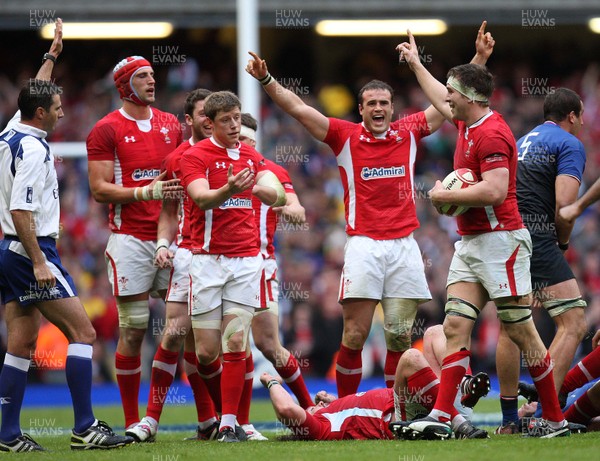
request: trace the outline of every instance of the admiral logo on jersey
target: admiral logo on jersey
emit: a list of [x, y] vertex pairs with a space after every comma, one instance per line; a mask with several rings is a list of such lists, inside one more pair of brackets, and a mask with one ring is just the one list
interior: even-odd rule
[[152, 180], [160, 175], [160, 169], [140, 169], [138, 168], [133, 171], [132, 175], [132, 179], [136, 181], [148, 180]]
[[248, 208], [252, 209], [252, 200], [247, 198], [232, 198], [227, 199], [219, 208], [221, 209], [234, 208]]
[[395, 177], [405, 177], [405, 168], [403, 164], [402, 166], [382, 167], [374, 168], [364, 167], [361, 171], [361, 175], [362, 179], [367, 180], [386, 178]]

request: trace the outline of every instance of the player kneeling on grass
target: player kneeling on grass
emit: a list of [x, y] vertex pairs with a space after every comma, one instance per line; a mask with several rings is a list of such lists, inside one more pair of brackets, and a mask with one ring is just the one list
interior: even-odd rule
[[[593, 351], [574, 366], [566, 375], [560, 390], [559, 397], [565, 418], [569, 423], [572, 432], [600, 431], [600, 357], [600, 330], [598, 330], [592, 340]], [[519, 410], [518, 416], [523, 419], [534, 416], [539, 410], [537, 391], [533, 385], [519, 382], [519, 394], [528, 399], [528, 403], [523, 405]]]
[[[393, 388], [371, 390], [338, 398], [320, 390], [315, 399], [316, 405], [305, 409], [298, 405], [281, 385], [281, 379], [264, 372], [260, 381], [269, 389], [270, 395], [278, 420], [291, 430], [293, 439], [317, 440], [372, 439], [391, 439], [399, 435], [405, 426], [400, 423], [428, 413], [431, 409], [438, 393], [440, 364], [436, 357], [443, 357], [445, 349], [445, 339], [441, 325], [428, 329], [424, 339], [424, 350], [410, 349], [401, 357], [396, 370]], [[482, 372], [474, 376], [466, 375], [461, 385], [461, 396], [455, 403], [457, 409], [465, 418], [465, 422], [454, 431], [457, 438], [478, 438], [486, 435], [484, 431], [474, 428], [469, 421], [472, 406], [489, 391], [489, 377]], [[446, 434], [432, 434], [431, 438], [448, 438]]]

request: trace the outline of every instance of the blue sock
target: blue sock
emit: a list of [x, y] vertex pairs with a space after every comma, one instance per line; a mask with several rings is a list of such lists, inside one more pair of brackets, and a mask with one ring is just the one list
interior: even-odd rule
[[538, 402], [538, 404], [535, 414], [534, 412], [534, 417], [537, 418], [541, 418], [542, 416], [543, 411], [542, 407], [541, 402]]
[[92, 367], [92, 355], [93, 349], [91, 345], [73, 343], [68, 346], [66, 365], [66, 377], [73, 403], [74, 417], [75, 422], [74, 427], [75, 432], [81, 433], [88, 429], [95, 421], [91, 403]]
[[27, 377], [30, 364], [30, 360], [22, 358], [6, 353], [3, 367], [0, 376], [0, 398], [2, 419], [0, 429], [0, 440], [9, 442], [21, 435], [20, 422], [20, 414], [27, 381]]
[[502, 413], [502, 426], [505, 426], [511, 422], [518, 423], [518, 396], [500, 396], [500, 400]]

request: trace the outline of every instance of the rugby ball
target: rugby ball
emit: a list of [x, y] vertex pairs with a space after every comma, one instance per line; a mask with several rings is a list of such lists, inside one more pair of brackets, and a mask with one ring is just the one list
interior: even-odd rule
[[[456, 190], [470, 187], [478, 182], [476, 175], [471, 169], [465, 168], [460, 168], [447, 175], [442, 182], [442, 184], [446, 190]], [[458, 216], [466, 212], [470, 207], [448, 204], [446, 204], [439, 208], [442, 214], [450, 216]]]

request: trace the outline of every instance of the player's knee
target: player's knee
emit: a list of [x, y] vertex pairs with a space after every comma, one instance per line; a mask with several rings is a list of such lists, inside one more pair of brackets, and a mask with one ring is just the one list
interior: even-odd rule
[[224, 317], [230, 318], [223, 330], [222, 337], [222, 349], [224, 353], [231, 352], [240, 352], [246, 350], [246, 343], [252, 320], [254, 310], [235, 303], [229, 303], [223, 306]]
[[415, 370], [422, 368], [423, 363], [424, 359], [422, 352], [414, 348], [410, 348], [403, 353], [399, 361], [398, 366], [405, 370]]
[[434, 341], [439, 338], [441, 337], [445, 339], [443, 325], [439, 324], [427, 328], [425, 331], [424, 336], [424, 342], [426, 337], [428, 341]]
[[140, 329], [144, 330], [147, 328], [149, 319], [149, 307], [148, 300], [143, 300], [139, 301], [118, 302], [119, 327], [127, 329]]
[[344, 326], [343, 338], [343, 342], [345, 346], [351, 349], [361, 349], [364, 345], [368, 336], [369, 331], [361, 327], [357, 326]]
[[34, 335], [29, 337], [25, 337], [17, 335], [10, 336], [7, 346], [7, 352], [13, 355], [20, 357], [33, 357], [34, 354], [37, 347], [37, 341], [38, 337], [37, 333]]
[[384, 334], [388, 349], [394, 351], [405, 351], [410, 348], [412, 328], [416, 314], [418, 304], [415, 300], [398, 298], [385, 298], [382, 302], [384, 313]]
[[208, 344], [196, 345], [196, 354], [199, 364], [204, 365], [208, 365], [212, 363], [216, 360], [219, 355], [220, 349], [220, 344]]

